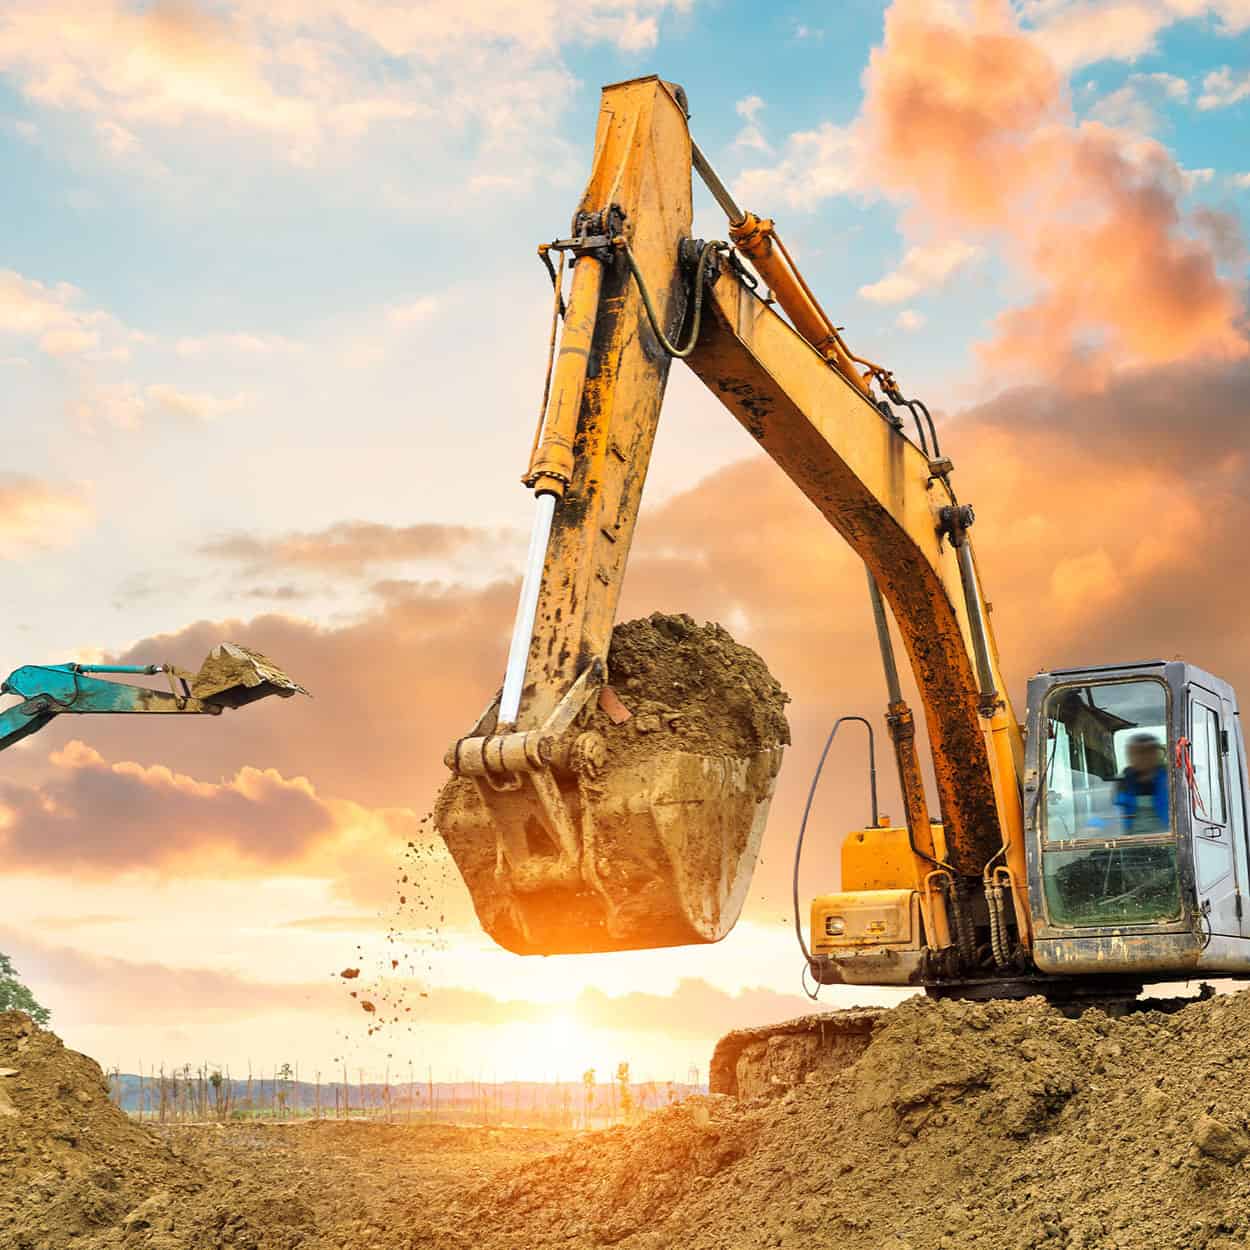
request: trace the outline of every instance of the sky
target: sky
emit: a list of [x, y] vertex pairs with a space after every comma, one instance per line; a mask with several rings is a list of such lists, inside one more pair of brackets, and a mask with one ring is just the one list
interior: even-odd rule
[[[641, 1078], [685, 1079], [724, 1030], [804, 1010], [788, 911], [790, 856], [801, 801], [828, 723], [841, 712], [881, 716], [883, 701], [861, 572], [851, 554], [694, 377], [674, 367], [621, 609], [626, 617], [661, 609], [724, 622], [764, 656], [793, 697], [791, 747], [743, 921], [717, 947], [529, 960], [491, 946], [425, 817], [442, 777], [445, 745], [470, 727], [501, 676], [533, 501], [519, 485], [541, 388], [551, 293], [534, 245], [563, 233], [587, 173], [601, 84], [655, 72], [687, 88], [694, 136], [742, 203], [777, 224], [853, 346], [886, 364], [939, 415], [961, 497], [976, 505], [978, 553], [1014, 698], [1039, 667], [1183, 655], [1249, 690], [1250, 366], [1245, 243], [1250, 197], [1250, 1], [1002, 0], [741, 4], [725, 0], [464, 0], [454, 6], [374, 0], [7, 0], [0, 8], [0, 408], [9, 451], [0, 478], [0, 555], [10, 593], [0, 644], [6, 664], [111, 659], [195, 666], [223, 638], [264, 650], [314, 693], [209, 720], [64, 719], [4, 754], [0, 786], [0, 938], [70, 1044], [113, 1066], [185, 1061], [324, 1069], [414, 1062], [438, 1076], [552, 1078], [627, 1061]], [[804, 892], [837, 888], [837, 841], [865, 818], [861, 744], [847, 741], [821, 794]], [[336, 974], [345, 966], [407, 1022], [376, 1032]], [[724, 237], [715, 204], [696, 186], [696, 235]], [[829, 1004], [893, 1000], [892, 992], [832, 991]]]

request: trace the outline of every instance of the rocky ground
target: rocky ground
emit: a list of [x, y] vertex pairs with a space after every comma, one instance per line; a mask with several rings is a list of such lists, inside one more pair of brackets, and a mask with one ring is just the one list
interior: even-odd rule
[[0, 1019], [0, 1154], [0, 1247], [179, 1250], [234, 1246], [249, 1250], [529, 1250], [536, 1247], [710, 1250], [835, 1246], [842, 1250], [1232, 1250], [1250, 1243], [1250, 993], [1214, 998], [1172, 1014], [1146, 1012], [1116, 1020], [1094, 1010], [1070, 1020], [1039, 1002], [982, 1005], [911, 1000], [888, 1014], [862, 1056], [849, 1067], [817, 1069], [796, 1087], [748, 1100], [705, 1095], [655, 1113], [636, 1125], [574, 1137], [530, 1131], [338, 1124], [193, 1127], [161, 1132], [129, 1121], [108, 1102], [99, 1067], [14, 1013]]

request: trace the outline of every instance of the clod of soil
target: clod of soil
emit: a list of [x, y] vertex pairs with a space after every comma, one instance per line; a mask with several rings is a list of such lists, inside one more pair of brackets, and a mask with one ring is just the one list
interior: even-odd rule
[[663, 750], [677, 749], [715, 756], [743, 756], [791, 742], [784, 709], [789, 697], [756, 652], [738, 642], [718, 623], [699, 625], [689, 616], [654, 613], [649, 617], [616, 624], [608, 656], [608, 683], [631, 714], [630, 719], [618, 724], [602, 709], [594, 711], [593, 726], [607, 742], [610, 761], [624, 763]]

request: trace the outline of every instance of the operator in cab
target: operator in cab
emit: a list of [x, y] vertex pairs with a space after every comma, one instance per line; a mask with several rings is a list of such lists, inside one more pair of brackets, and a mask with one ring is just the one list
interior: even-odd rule
[[1127, 748], [1128, 764], [1116, 782], [1114, 802], [1121, 815], [1124, 834], [1162, 833], [1170, 829], [1169, 781], [1163, 744], [1150, 733], [1138, 733], [1130, 739]]

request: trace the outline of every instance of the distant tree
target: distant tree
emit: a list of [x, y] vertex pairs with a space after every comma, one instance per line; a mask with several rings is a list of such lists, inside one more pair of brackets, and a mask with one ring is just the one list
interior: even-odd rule
[[32, 993], [18, 978], [18, 974], [9, 957], [0, 952], [0, 1011], [16, 1010], [26, 1013], [36, 1023], [45, 1027], [50, 1021], [50, 1012], [37, 1001]]
[[617, 1067], [616, 1078], [619, 1090], [619, 1105], [621, 1117], [627, 1123], [633, 1119], [633, 1099], [630, 1081], [630, 1066], [628, 1062], [620, 1062]]
[[583, 1123], [585, 1128], [589, 1129], [591, 1125], [596, 1080], [594, 1068], [590, 1068], [583, 1072], [582, 1079], [584, 1090]]
[[280, 1080], [283, 1084], [278, 1088], [277, 1096], [279, 1115], [286, 1116], [289, 1088], [289, 1083], [293, 1076], [292, 1066], [288, 1063], [283, 1063], [277, 1070], [275, 1074], [275, 1083]]

